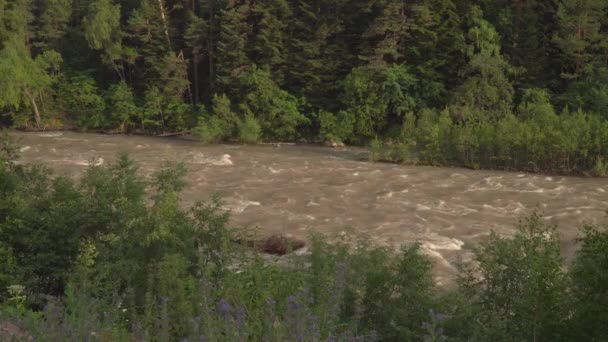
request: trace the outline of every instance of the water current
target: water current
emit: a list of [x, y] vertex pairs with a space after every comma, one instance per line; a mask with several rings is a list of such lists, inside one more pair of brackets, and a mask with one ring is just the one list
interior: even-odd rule
[[138, 164], [143, 174], [150, 175], [166, 160], [184, 162], [188, 168], [187, 187], [183, 193], [183, 205], [188, 206], [198, 200], [206, 200], [214, 193], [219, 193], [232, 213], [232, 222], [234, 226], [258, 228], [262, 235], [280, 233], [306, 238], [311, 229], [324, 233], [363, 232], [377, 243], [395, 246], [404, 243], [420, 242], [425, 252], [436, 261], [435, 273], [438, 282], [448, 281], [455, 271], [455, 263], [471, 258], [470, 248], [494, 230], [505, 237], [513, 234], [517, 218], [535, 208], [540, 209], [547, 220], [558, 224], [565, 256], [571, 256], [575, 248], [575, 240], [583, 223], [604, 222], [608, 205], [608, 183], [607, 179], [552, 176], [533, 174], [374, 163], [366, 162], [367, 151], [359, 148], [336, 149], [316, 146], [282, 144], [250, 146], [230, 145], [205, 145], [185, 139], [116, 135], [104, 135], [67, 132], [48, 132], [44, 133], [14, 133], [20, 144], [22, 162], [45, 164], [61, 174], [80, 175], [89, 164], [110, 164], [119, 152], [126, 151]]

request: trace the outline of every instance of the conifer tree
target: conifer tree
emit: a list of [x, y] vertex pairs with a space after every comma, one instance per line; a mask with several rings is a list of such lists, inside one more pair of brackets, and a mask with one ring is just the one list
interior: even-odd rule
[[370, 63], [377, 63], [386, 62], [390, 63], [397, 62], [401, 59], [403, 51], [404, 36], [409, 33], [407, 29], [406, 4], [402, 1], [389, 1], [383, 5], [378, 16], [373, 21], [362, 36], [370, 41], [367, 45], [368, 50], [366, 58]]
[[213, 54], [205, 48], [208, 47], [207, 40], [210, 39], [209, 34], [209, 26], [206, 20], [198, 16], [192, 12], [190, 12], [187, 28], [185, 34], [185, 45], [190, 49], [192, 66], [193, 88], [194, 86], [193, 95], [193, 100], [195, 104], [198, 102], [200, 95], [200, 77], [199, 66], [204, 58], [213, 58]]
[[562, 0], [559, 4], [557, 15], [559, 26], [559, 33], [554, 37], [554, 41], [561, 50], [566, 60], [562, 76], [566, 78], [578, 78], [583, 75], [588, 64], [594, 60], [597, 56], [594, 51], [598, 43], [607, 38], [600, 30], [601, 21], [607, 14], [608, 3], [603, 0]]
[[479, 7], [473, 5], [469, 12], [470, 29], [467, 36], [469, 41], [467, 48], [467, 55], [469, 59], [464, 83], [456, 89], [453, 101], [456, 116], [461, 120], [471, 119], [471, 115], [488, 115], [494, 119], [501, 118], [511, 110], [513, 94], [513, 88], [507, 76], [513, 68], [502, 58], [500, 46], [500, 37], [492, 25], [483, 18], [483, 13]]
[[285, 0], [267, 0], [258, 2], [251, 6], [251, 15], [254, 22], [254, 35], [251, 41], [251, 55], [253, 60], [255, 60], [258, 67], [264, 68], [270, 71], [275, 81], [281, 86], [284, 80], [287, 46], [287, 28], [292, 15], [289, 3]]
[[222, 13], [222, 21], [217, 46], [217, 56], [216, 71], [218, 87], [218, 93], [222, 93], [231, 94], [230, 86], [234, 84], [234, 78], [248, 66], [250, 62], [245, 50], [247, 45], [249, 29], [247, 22], [247, 18], [249, 10], [247, 6], [241, 5], [226, 8]]
[[48, 0], [44, 1], [38, 1], [38, 3], [40, 14], [38, 20], [38, 26], [36, 35], [40, 45], [44, 47], [49, 47], [58, 50], [60, 49], [59, 40], [65, 35], [68, 28], [69, 21], [72, 14], [72, 0]]
[[322, 66], [321, 51], [326, 42], [327, 26], [322, 22], [321, 1], [307, 1], [301, 0], [296, 3], [294, 10], [294, 22], [291, 26], [288, 62], [286, 87], [291, 91], [309, 95], [320, 85], [321, 81], [320, 70]]
[[600, 0], [562, 0], [559, 4], [557, 15], [559, 30], [558, 34], [554, 37], [554, 41], [562, 53], [564, 62], [561, 76], [567, 81], [568, 85], [561, 97], [563, 103], [573, 108], [579, 108], [590, 110], [608, 118], [608, 94], [608, 79], [608, 29], [606, 17], [608, 14], [608, 3]]

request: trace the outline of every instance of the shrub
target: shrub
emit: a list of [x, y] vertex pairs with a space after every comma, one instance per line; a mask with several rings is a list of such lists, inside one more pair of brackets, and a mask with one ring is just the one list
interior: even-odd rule
[[259, 142], [262, 134], [262, 130], [261, 126], [256, 118], [252, 114], [247, 114], [244, 119], [239, 125], [239, 141], [249, 144], [253, 144]]
[[414, 108], [417, 99], [410, 95], [415, 84], [416, 80], [404, 65], [396, 64], [391, 65], [385, 64], [374, 64], [369, 66], [355, 68], [346, 77], [343, 83], [343, 93], [340, 99], [346, 112], [354, 119], [353, 125], [354, 137], [363, 140], [369, 139], [383, 131], [388, 123], [397, 122], [406, 113]]
[[79, 181], [55, 176], [43, 168], [17, 164], [12, 143], [0, 143], [0, 285], [11, 288], [0, 293], [0, 323], [11, 322], [23, 340], [97, 340], [130, 341], [134, 340], [283, 341], [444, 341], [448, 336], [456, 341], [605, 340], [608, 335], [605, 324], [608, 314], [606, 301], [608, 234], [605, 229], [587, 227], [569, 275], [562, 267], [559, 233], [535, 212], [521, 220], [512, 239], [492, 234], [475, 252], [474, 262], [463, 267], [455, 289], [436, 288], [432, 276], [432, 263], [418, 243], [397, 248], [374, 245], [369, 237], [353, 234], [334, 236], [312, 234], [308, 253], [277, 258], [261, 255], [241, 242], [248, 233], [230, 228], [229, 216], [218, 197], [184, 210], [178, 196], [185, 187], [185, 165], [165, 162], [151, 178], [142, 178], [133, 162], [123, 154], [110, 166], [91, 166]]
[[559, 234], [555, 226], [545, 223], [539, 213], [535, 212], [520, 221], [513, 239], [502, 238], [495, 233], [491, 234], [489, 239], [475, 251], [475, 263], [479, 266], [466, 268], [459, 279], [461, 290], [472, 310], [471, 317], [462, 318], [462, 324], [473, 324], [470, 328], [461, 330], [474, 334], [466, 338], [475, 340], [481, 337], [513, 341], [530, 340], [556, 340], [562, 333], [562, 329], [567, 318], [565, 307], [566, 281], [561, 262]]
[[326, 141], [340, 143], [352, 138], [354, 118], [353, 116], [346, 112], [342, 111], [335, 115], [329, 112], [322, 111], [317, 114], [320, 126], [320, 137]]
[[198, 125], [195, 129], [195, 133], [199, 140], [204, 143], [217, 143], [222, 141], [230, 137], [230, 124], [219, 117], [215, 116], [208, 117], [200, 117]]
[[600, 155], [596, 160], [595, 164], [592, 171], [594, 175], [598, 177], [602, 177], [606, 175], [608, 171], [608, 165], [603, 159]]
[[381, 159], [381, 155], [383, 147], [383, 142], [377, 137], [375, 137], [370, 143], [370, 151], [369, 160], [372, 161], [377, 161]]
[[106, 95], [107, 108], [110, 120], [108, 123], [114, 127], [118, 127], [122, 131], [124, 131], [126, 127], [138, 114], [139, 109], [136, 105], [133, 93], [130, 87], [123, 81], [119, 82], [119, 83], [111, 85]]
[[84, 74], [75, 74], [69, 76], [59, 84], [58, 94], [60, 101], [60, 106], [63, 112], [67, 113], [78, 127], [85, 129], [104, 127], [108, 122], [105, 116], [105, 103], [100, 91], [94, 79], [88, 75]]
[[604, 270], [608, 269], [608, 231], [606, 227], [601, 228], [586, 226], [583, 230], [584, 236], [578, 241], [582, 243], [576, 254], [569, 276], [572, 286], [571, 308], [573, 313], [572, 328], [570, 336], [573, 340], [599, 341], [608, 339], [608, 328], [605, 323], [608, 319], [608, 273]]
[[215, 95], [213, 98], [212, 112], [210, 114], [204, 113], [199, 117], [198, 125], [195, 129], [195, 133], [202, 142], [207, 143], [216, 143], [234, 137], [236, 129], [240, 121], [236, 114], [232, 111], [230, 99], [225, 95]]
[[248, 130], [254, 126], [252, 120], [247, 118], [249, 115], [255, 117], [261, 129], [261, 135], [266, 139], [292, 140], [298, 137], [298, 126], [306, 124], [310, 122], [299, 110], [298, 102], [296, 98], [278, 86], [273, 80], [269, 71], [260, 69], [254, 67], [242, 76], [239, 82], [242, 89], [243, 96], [240, 100], [239, 108], [245, 116], [246, 126]]

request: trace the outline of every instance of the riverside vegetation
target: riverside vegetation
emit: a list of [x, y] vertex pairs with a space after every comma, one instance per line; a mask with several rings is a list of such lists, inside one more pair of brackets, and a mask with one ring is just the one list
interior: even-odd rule
[[221, 202], [217, 197], [184, 210], [178, 203], [185, 166], [165, 163], [154, 176], [143, 178], [127, 155], [121, 155], [112, 166], [90, 166], [78, 180], [52, 174], [46, 167], [18, 163], [18, 150], [9, 139], [3, 139], [0, 152], [0, 339], [24, 341], [494, 341], [602, 341], [608, 338], [608, 232], [606, 227], [583, 226], [577, 254], [566, 268], [560, 252], [560, 236], [555, 226], [545, 223], [537, 212], [521, 218], [514, 236], [506, 238], [493, 234], [475, 250], [474, 262], [463, 264], [455, 286], [448, 288], [436, 287], [431, 276], [432, 263], [416, 244], [395, 249], [372, 245], [363, 237], [345, 236], [338, 238], [312, 234], [307, 254], [285, 256], [278, 262], [269, 261], [252, 248], [236, 243], [252, 233], [230, 227], [229, 214], [221, 209]]
[[209, 0], [0, 0], [0, 122], [6, 125], [37, 129], [64, 127], [119, 132], [192, 132], [205, 142], [235, 141], [247, 143], [262, 141], [326, 140], [331, 143], [371, 144], [382, 152], [379, 159], [484, 168], [517, 169], [548, 172], [605, 175], [608, 163], [608, 3], [604, 0], [447, 0], [390, 1], [386, 0], [269, 0], [247, 1]]

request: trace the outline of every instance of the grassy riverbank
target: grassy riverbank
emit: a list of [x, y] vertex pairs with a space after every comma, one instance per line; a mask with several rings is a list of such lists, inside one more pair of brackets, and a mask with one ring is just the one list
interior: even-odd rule
[[91, 166], [79, 180], [54, 175], [46, 168], [15, 163], [18, 156], [16, 147], [3, 140], [0, 157], [0, 338], [5, 339], [9, 330], [23, 340], [48, 341], [130, 341], [141, 340], [166, 341], [202, 340], [211, 341], [435, 341], [544, 340], [561, 341], [598, 340], [608, 338], [605, 322], [608, 317], [606, 291], [608, 231], [600, 226], [581, 229], [580, 248], [570, 268], [563, 268], [558, 231], [534, 213], [520, 219], [516, 235], [509, 239], [493, 235], [475, 251], [475, 263], [463, 265], [455, 288], [437, 288], [431, 277], [432, 263], [417, 245], [404, 246], [398, 251], [370, 244], [365, 237], [351, 236], [336, 237], [317, 235], [310, 237], [306, 252], [283, 257], [279, 263], [269, 262], [258, 251], [234, 241], [250, 240], [250, 233], [231, 227], [229, 214], [221, 210], [217, 198], [183, 210], [178, 204], [185, 169], [180, 165], [164, 165], [151, 179], [142, 178], [133, 162], [123, 155], [113, 166]]

